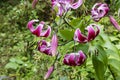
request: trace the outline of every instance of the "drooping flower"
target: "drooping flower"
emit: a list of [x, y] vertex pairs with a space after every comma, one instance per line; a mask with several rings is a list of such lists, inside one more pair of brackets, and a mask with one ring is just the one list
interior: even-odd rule
[[38, 0], [33, 0], [32, 3], [32, 8], [34, 9], [35, 8], [37, 3], [38, 3]]
[[109, 9], [108, 5], [105, 3], [97, 3], [92, 7], [91, 14], [93, 16], [90, 16], [94, 19], [93, 20], [97, 22], [108, 13]]
[[54, 34], [52, 38], [51, 45], [50, 43], [45, 41], [46, 40], [43, 40], [39, 42], [38, 43], [38, 50], [41, 52], [47, 54], [45, 55], [55, 56], [57, 53], [58, 40], [56, 34]]
[[74, 53], [66, 54], [64, 58], [63, 63], [70, 66], [78, 66], [82, 65], [85, 61], [86, 60], [86, 56], [81, 50], [79, 51], [77, 52], [79, 53]]
[[[80, 43], [85, 43], [90, 41], [94, 39], [95, 39], [95, 37], [99, 34], [100, 30], [98, 25], [94, 24], [89, 25], [87, 28], [86, 28], [88, 32], [88, 35], [87, 36], [83, 35], [79, 28], [77, 28], [74, 34], [74, 40]], [[97, 29], [94, 29], [95, 28]]]
[[55, 9], [56, 6], [58, 10], [58, 11], [57, 15], [62, 16], [62, 14], [66, 12], [70, 9], [73, 8], [71, 9], [76, 9], [82, 5], [83, 1], [84, 0], [78, 0], [76, 3], [75, 0], [51, 0], [52, 4], [52, 8]]
[[45, 24], [45, 22], [41, 21], [38, 26], [34, 29], [33, 23], [34, 25], [34, 23], [40, 21], [38, 20], [32, 20], [28, 22], [27, 27], [32, 33], [33, 34], [37, 36], [38, 37], [48, 37], [50, 35], [51, 31], [51, 27], [49, 25], [47, 29], [47, 30], [44, 31], [42, 30]]
[[120, 26], [114, 18], [114, 17], [110, 15], [109, 17], [110, 21], [115, 28], [120, 31]]
[[44, 79], [48, 79], [53, 72], [54, 70], [54, 66], [51, 66], [48, 70], [44, 77]]

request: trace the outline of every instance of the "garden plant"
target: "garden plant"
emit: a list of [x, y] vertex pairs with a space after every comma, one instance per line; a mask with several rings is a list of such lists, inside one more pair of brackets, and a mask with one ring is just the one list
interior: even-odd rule
[[3, 79], [12, 80], [120, 80], [120, 24], [119, 26], [120, 18], [120, 0], [5, 0], [0, 1], [1, 6], [0, 13], [1, 11], [0, 18], [0, 31], [1, 29], [0, 35], [1, 39], [0, 50], [0, 80], [5, 80]]

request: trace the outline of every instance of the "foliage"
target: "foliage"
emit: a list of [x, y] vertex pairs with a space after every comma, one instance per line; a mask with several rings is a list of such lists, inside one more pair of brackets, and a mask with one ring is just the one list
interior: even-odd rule
[[[96, 3], [96, 0], [90, 1], [92, 0], [84, 0], [84, 4], [77, 10], [73, 10], [67, 13], [65, 17], [61, 18], [62, 17], [56, 17], [56, 13], [50, 9], [51, 5], [50, 0], [39, 0], [38, 4], [37, 4], [35, 9], [32, 9], [32, 0], [6, 0], [4, 1], [0, 1], [0, 8], [1, 6], [0, 13], [0, 38], [1, 43], [0, 46], [0, 78], [1, 80], [2, 76], [7, 76], [6, 78], [12, 79], [15, 80], [43, 80], [44, 76], [48, 69], [56, 59], [52, 57], [45, 55], [37, 50], [37, 45], [36, 45], [39, 40], [45, 39], [46, 38], [37, 37], [31, 34], [31, 33], [26, 27], [27, 24], [29, 20], [35, 19], [39, 19], [41, 21], [47, 21], [47, 23], [45, 24], [52, 26], [53, 31], [52, 33], [53, 35], [56, 31], [59, 39], [59, 43], [58, 50], [60, 53], [57, 58], [57, 60], [55, 64], [55, 69], [51, 76], [50, 76], [49, 80], [114, 80], [119, 80], [120, 78], [120, 32], [115, 29], [111, 24], [108, 17], [105, 16], [105, 17], [101, 19], [97, 24], [101, 25], [100, 26], [100, 34], [93, 41], [83, 44], [85, 43], [80, 43], [80, 44], [73, 41], [73, 39], [74, 33], [76, 28], [79, 28], [82, 32], [82, 33], [86, 32], [85, 28], [91, 23], [95, 23], [93, 20], [90, 20], [90, 11], [92, 7], [93, 4]], [[86, 54], [87, 58], [84, 64], [80, 66], [73, 67], [64, 65], [63, 62], [64, 55], [67, 53], [76, 52], [78, 51], [81, 50]], [[120, 23], [119, 16], [117, 16], [120, 2], [119, 0], [111, 0], [111, 1], [110, 5], [111, 9], [109, 14], [113, 14], [117, 20]], [[46, 40], [50, 41], [51, 37], [50, 35], [50, 37], [46, 39]]]

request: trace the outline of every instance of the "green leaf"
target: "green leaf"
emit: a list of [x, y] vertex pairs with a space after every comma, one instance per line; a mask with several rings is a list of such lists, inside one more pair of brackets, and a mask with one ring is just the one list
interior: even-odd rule
[[120, 78], [120, 61], [119, 61], [115, 59], [109, 59], [109, 68], [112, 74], [115, 78], [117, 80], [119, 80]]
[[63, 46], [61, 48], [61, 53], [67, 54], [65, 53], [70, 50], [71, 50], [71, 49], [74, 45], [74, 41], [71, 41], [69, 42]]
[[117, 53], [112, 50], [108, 49], [106, 51], [109, 59], [113, 59], [120, 60], [120, 56], [117, 54], [115, 54]]
[[73, 19], [69, 24], [74, 27], [77, 28], [79, 28], [83, 31], [85, 27], [84, 25], [83, 27], [84, 22], [85, 21], [79, 18], [75, 18], [77, 19]]
[[16, 69], [20, 66], [16, 63], [11, 62], [7, 64], [6, 64], [5, 68], [10, 69], [8, 68], [15, 69]]
[[96, 46], [97, 50], [97, 53], [98, 51], [97, 55], [93, 55], [92, 60], [93, 64], [96, 74], [97, 78], [100, 80], [104, 80], [104, 74], [107, 68], [108, 60], [107, 54], [105, 50], [104, 50], [102, 46], [98, 45]]
[[15, 64], [15, 62], [19, 64], [23, 64], [24, 62], [19, 58], [12, 58], [11, 57], [10, 62], [14, 62]]
[[96, 57], [106, 65], [108, 64], [108, 60], [107, 53], [103, 48], [102, 46], [98, 45], [96, 47], [98, 51], [98, 56]]
[[79, 44], [75, 46], [76, 50], [77, 51], [81, 50], [85, 52], [83, 53], [87, 53], [89, 48], [88, 44]]
[[66, 29], [64, 30], [59, 30], [59, 33], [61, 37], [65, 40], [72, 40], [74, 35], [74, 31], [72, 30]]
[[95, 56], [93, 56], [92, 59], [93, 64], [96, 74], [96, 75], [98, 79], [99, 80], [104, 80], [104, 74], [105, 72], [104, 67], [104, 63], [101, 61]]

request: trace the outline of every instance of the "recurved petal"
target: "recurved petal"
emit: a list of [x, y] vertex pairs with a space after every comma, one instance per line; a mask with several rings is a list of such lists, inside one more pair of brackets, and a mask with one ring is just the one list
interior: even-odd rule
[[33, 30], [35, 31], [31, 32], [38, 37], [42, 36], [41, 35], [42, 30], [44, 25], [44, 22], [42, 20], [40, 23], [36, 28], [36, 29]]
[[66, 54], [63, 61], [64, 64], [69, 65], [69, 59], [70, 55], [68, 54]]
[[72, 66], [76, 66], [75, 59], [75, 53], [71, 53], [69, 59], [69, 65]]
[[39, 40], [38, 45], [46, 45], [47, 46], [48, 45], [46, 41], [44, 40], [41, 41], [40, 42]]
[[78, 1], [72, 4], [71, 7], [71, 8], [76, 9], [82, 5], [83, 1], [84, 0], [78, 0]]
[[94, 24], [95, 27], [96, 25], [97, 31], [96, 29], [95, 36], [96, 36], [100, 33], [100, 29], [99, 26]]
[[51, 45], [51, 49], [53, 57], [54, 56], [57, 54], [57, 49], [58, 43], [58, 39], [56, 34], [54, 34], [52, 38]]
[[92, 10], [96, 10], [102, 3], [96, 3], [92, 8]]
[[104, 16], [108, 13], [109, 9], [108, 5], [106, 4], [101, 4], [101, 5], [98, 9], [99, 16], [103, 17]]
[[87, 37], [82, 34], [79, 28], [77, 29], [76, 30], [74, 34], [74, 40], [81, 43], [87, 42]]
[[93, 27], [91, 26], [93, 25], [91, 25], [87, 27], [88, 33], [88, 42], [94, 39], [95, 37], [95, 31]]
[[41, 40], [43, 41], [39, 41], [38, 44], [38, 50], [43, 53], [47, 55], [48, 55], [52, 56], [51, 51], [50, 45], [49, 47], [48, 44], [45, 40]]
[[58, 11], [57, 15], [62, 16], [64, 12], [64, 10], [62, 6], [58, 6]]
[[40, 26], [36, 27], [36, 28], [32, 33], [38, 37], [40, 37], [41, 32], [42, 30]]
[[48, 28], [46, 31], [42, 32], [41, 32], [40, 36], [43, 37], [48, 37], [51, 33], [51, 27], [49, 25]]
[[79, 58], [79, 62], [78, 60], [79, 65], [83, 64], [86, 59], [86, 56], [81, 50], [78, 52], [80, 56]]
[[110, 15], [109, 17], [110, 21], [115, 28], [120, 31], [120, 26], [114, 18], [114, 17]]
[[40, 21], [38, 20], [32, 20], [28, 22], [27, 27], [32, 33], [34, 30], [34, 26], [33, 25], [34, 23]]
[[100, 31], [99, 26], [95, 24], [91, 24], [91, 25], [87, 27], [88, 33], [88, 42], [92, 40], [98, 35]]

